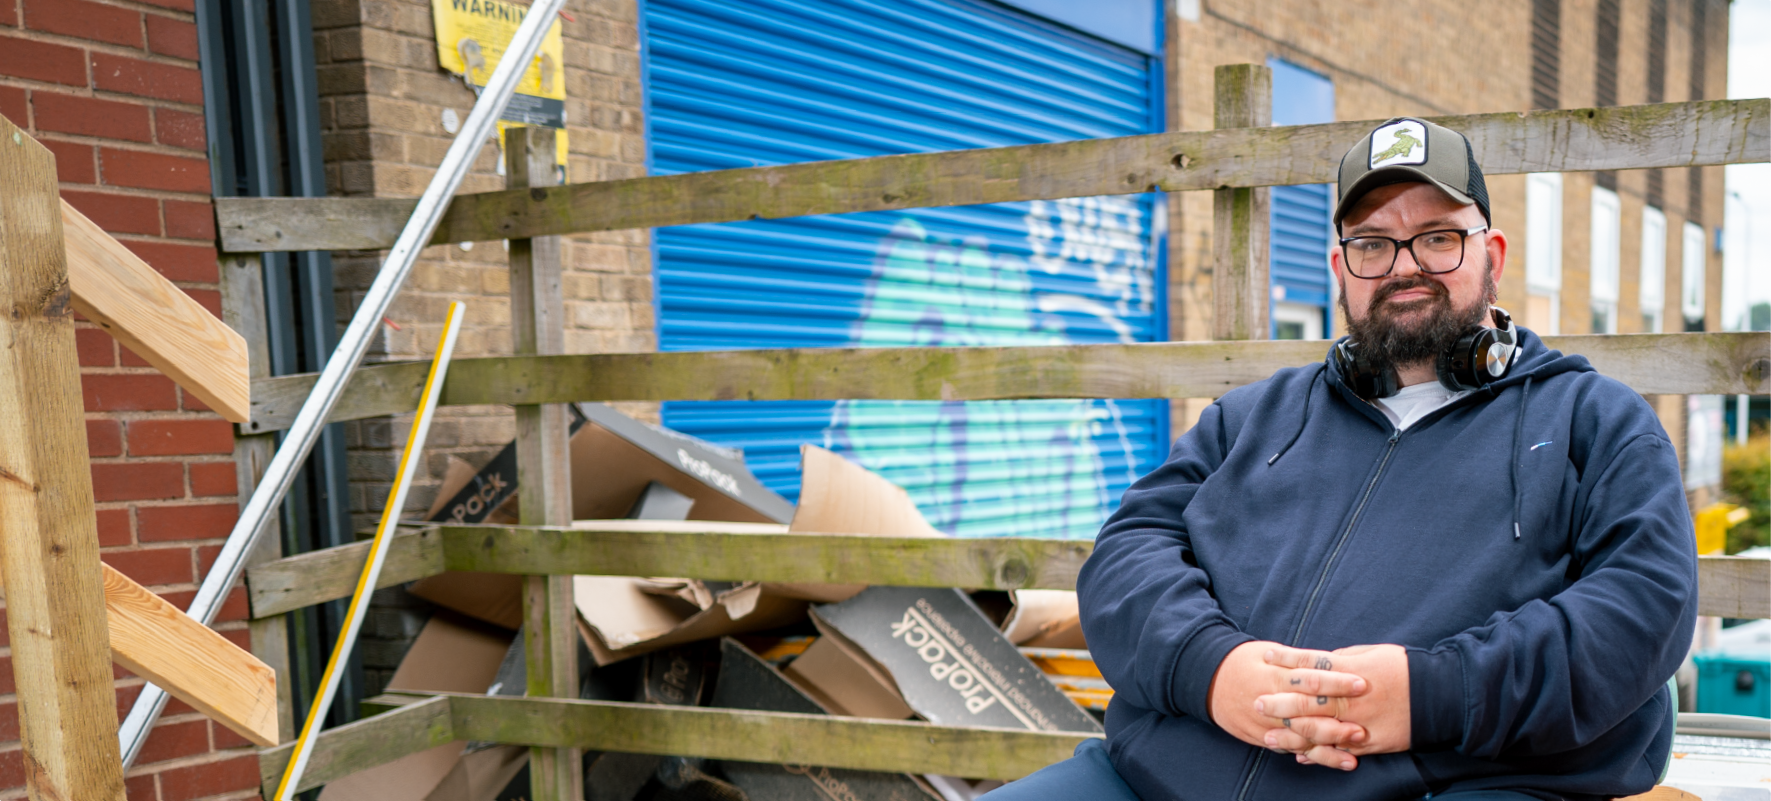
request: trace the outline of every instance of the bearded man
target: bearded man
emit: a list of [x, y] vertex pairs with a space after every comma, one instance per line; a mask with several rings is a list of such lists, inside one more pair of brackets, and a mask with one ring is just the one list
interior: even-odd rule
[[1673, 703], [1665, 684], [1688, 651], [1695, 615], [1696, 551], [1675, 451], [1649, 405], [1626, 386], [1596, 373], [1584, 358], [1555, 352], [1492, 305], [1508, 251], [1507, 236], [1493, 228], [1484, 179], [1464, 136], [1426, 121], [1397, 118], [1377, 127], [1343, 158], [1334, 220], [1343, 236], [1330, 258], [1351, 333], [1319, 364], [1287, 370], [1221, 397], [1175, 445], [1167, 462], [1129, 489], [1078, 579], [1083, 624], [1091, 652], [1116, 694], [1106, 715], [1107, 741], [1085, 743], [1076, 757], [995, 792], [997, 798], [1292, 799], [1604, 799], [1646, 792], [1664, 772], [1673, 734]]

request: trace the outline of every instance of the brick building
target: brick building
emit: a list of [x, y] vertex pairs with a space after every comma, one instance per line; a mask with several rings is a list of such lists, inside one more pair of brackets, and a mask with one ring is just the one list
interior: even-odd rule
[[[271, 20], [218, 16], [218, 0], [0, 0], [0, 112], [43, 141], [57, 156], [64, 197], [218, 315], [236, 323], [265, 316], [261, 298], [224, 291], [211, 203], [214, 194], [312, 194], [411, 198], [421, 192], [476, 96], [460, 80], [439, 69], [429, 0], [250, 0], [228, 9], [265, 9]], [[1262, 62], [1332, 87], [1331, 120], [1672, 101], [1723, 96], [1728, 6], [1718, 0], [1504, 0], [1475, 7], [1459, 2], [1321, 4], [1286, 0], [1156, 2], [1168, 128], [1211, 128], [1213, 66]], [[1501, 302], [1539, 332], [1638, 331], [1720, 328], [1720, 259], [1712, 244], [1722, 216], [1722, 170], [1699, 169], [1563, 175], [1532, 188], [1526, 175], [1490, 178], [1496, 226], [1511, 234], [1514, 260], [1500, 284]], [[240, 479], [252, 480], [229, 425], [96, 328], [82, 323], [78, 335], [103, 559], [181, 605], [238, 513]], [[570, 183], [637, 177], [649, 169], [645, 24], [637, 0], [571, 0], [563, 24]], [[511, 352], [505, 252], [497, 243], [434, 246], [424, 253], [371, 349], [371, 362], [428, 358], [449, 300], [466, 300], [470, 311], [457, 354], [466, 357]], [[564, 248], [568, 352], [651, 351], [659, 347], [652, 231], [572, 236]], [[131, 800], [254, 797], [258, 765], [245, 741], [174, 701], [127, 778]], [[344, 424], [335, 462], [306, 484], [311, 512], [287, 515], [286, 545], [346, 542], [380, 515], [409, 416]], [[320, 321], [348, 319], [379, 264], [379, 252], [347, 252], [288, 262], [285, 270], [317, 269], [326, 280], [286, 286], [329, 295], [332, 307], [311, 298], [291, 305], [310, 322], [250, 331], [259, 374], [311, 371], [330, 333]], [[1210, 329], [1211, 199], [1198, 191], [1167, 199], [1167, 337], [1205, 339]], [[409, 513], [429, 508], [451, 455], [479, 464], [515, 433], [507, 409], [454, 407], [439, 415]], [[383, 594], [366, 630], [357, 698], [378, 691], [427, 610], [396, 592]], [[23, 769], [8, 658], [0, 655], [0, 799], [22, 797]], [[255, 102], [246, 48], [256, 24], [285, 37]], [[324, 616], [291, 623], [306, 648], [307, 676], [284, 683], [299, 690], [329, 641]], [[496, 146], [486, 146], [461, 192], [501, 189]], [[244, 599], [237, 591], [215, 627], [242, 644], [248, 642]], [[282, 151], [244, 155], [240, 131], [254, 124], [283, 138]], [[293, 131], [304, 101], [312, 103], [317, 150], [304, 156]], [[1687, 265], [1703, 268], [1694, 317], [1680, 301]], [[1659, 211], [1663, 258], [1644, 253], [1642, 228]], [[289, 45], [291, 13], [311, 27], [311, 55]], [[1682, 400], [1658, 400], [1676, 443], [1682, 439]], [[142, 682], [118, 671], [117, 702], [125, 710]], [[1170, 432], [1179, 433], [1201, 402], [1180, 402]], [[1596, 262], [1592, 232], [1616, 234]], [[311, 165], [317, 178], [302, 191], [298, 163]], [[282, 177], [253, 177], [253, 158]], [[1687, 222], [1698, 227], [1695, 249], [1687, 246]], [[1321, 333], [1340, 330], [1329, 311]], [[1594, 208], [1614, 218], [1595, 228]], [[629, 412], [657, 420], [656, 406]]]
[[[1622, 105], [1722, 98], [1726, 84], [1727, 4], [1710, 0], [1520, 0], [1483, 4], [1478, 15], [1464, 2], [1429, 2], [1400, 7], [1374, 5], [1312, 5], [1278, 0], [1246, 3], [1183, 2], [1167, 22], [1180, 56], [1170, 60], [1171, 120], [1189, 131], [1212, 126], [1212, 65], [1279, 62], [1300, 67], [1332, 83], [1334, 120], [1359, 120], [1535, 109]], [[1488, 177], [1495, 226], [1510, 235], [1509, 264], [1499, 283], [1500, 304], [1539, 334], [1633, 333], [1650, 331], [1721, 330], [1722, 262], [1716, 239], [1722, 223], [1723, 167]], [[1176, 340], [1210, 337], [1211, 198], [1207, 193], [1187, 193], [1171, 206], [1171, 330]], [[1675, 443], [1684, 448], [1685, 405], [1682, 396], [1653, 398]], [[1695, 296], [1683, 305], [1684, 280], [1695, 275]], [[1658, 244], [1660, 253], [1644, 252], [1645, 240]], [[1183, 405], [1195, 417], [1205, 402]], [[1594, 209], [1609, 218], [1594, 226]], [[1594, 232], [1604, 237], [1595, 255]]]
[[[74, 0], [0, 2], [0, 113], [37, 137], [56, 156], [62, 196], [218, 316], [221, 306], [194, 8], [191, 0], [109, 3]], [[82, 321], [76, 331], [103, 560], [179, 605], [189, 603], [200, 575], [238, 514], [232, 427], [102, 331]], [[252, 796], [258, 768], [246, 741], [174, 700], [126, 780], [132, 800]], [[23, 797], [24, 772], [9, 656], [0, 659], [0, 784], [0, 797]], [[215, 625], [232, 640], [246, 645], [244, 591], [236, 590]], [[118, 668], [116, 690], [120, 713], [132, 702], [142, 683]]]

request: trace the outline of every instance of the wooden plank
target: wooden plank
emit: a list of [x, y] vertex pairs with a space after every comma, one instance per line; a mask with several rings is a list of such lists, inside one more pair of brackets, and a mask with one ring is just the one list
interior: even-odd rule
[[1771, 618], [1771, 560], [1739, 557], [1713, 556], [1699, 558], [1699, 614], [1712, 616], [1745, 619], [1758, 619]]
[[[369, 554], [369, 542], [358, 543], [313, 551], [246, 569], [246, 584], [253, 619], [262, 619], [326, 601], [350, 597]], [[404, 528], [389, 542], [389, 550], [377, 588], [387, 587], [438, 574], [444, 571], [440, 534], [433, 528]]]
[[677, 576], [715, 580], [863, 584], [991, 589], [1074, 589], [1076, 573], [1093, 548], [1091, 541], [1033, 538], [949, 538], [887, 537], [800, 533], [759, 533], [751, 526], [702, 521], [579, 521], [571, 528], [463, 526], [442, 526], [446, 570], [534, 574]]
[[[667, 575], [709, 579], [982, 587], [1074, 589], [1075, 575], [1093, 547], [1090, 542], [1033, 538], [952, 539], [900, 538], [778, 533], [776, 527], [703, 521], [580, 521], [570, 528], [537, 528], [465, 525], [409, 531], [393, 540], [381, 586], [454, 570], [567, 575]], [[368, 552], [366, 544], [356, 543], [287, 558], [246, 571], [254, 617], [262, 617], [349, 596]], [[391, 580], [397, 558], [404, 570]]]
[[[1236, 387], [1263, 380], [1277, 370], [1323, 360], [1328, 343], [1304, 341], [1245, 341], [960, 348], [807, 349], [459, 359], [452, 367], [442, 401], [445, 405], [599, 401], [846, 399], [955, 400], [1054, 398], [1161, 398], [1216, 397]], [[1597, 369], [1645, 394], [1771, 394], [1771, 334], [1756, 332], [1560, 336], [1544, 338], [1549, 347], [1587, 356]], [[331, 420], [347, 420], [399, 413], [414, 408], [426, 372], [421, 362], [363, 367], [355, 374]], [[286, 428], [315, 380], [308, 374], [255, 381], [253, 420], [241, 429], [256, 434]]]
[[[1210, 281], [1213, 303], [1212, 337], [1217, 340], [1263, 340], [1268, 338], [1270, 297], [1269, 283], [1270, 187], [1227, 187], [1213, 190], [1213, 269]], [[1265, 128], [1271, 124], [1272, 104], [1271, 70], [1259, 64], [1217, 65], [1214, 75], [1214, 124], [1217, 129]]]
[[[578, 184], [545, 191], [516, 190], [456, 196], [441, 221], [432, 242], [473, 241], [736, 220], [1119, 194], [1334, 182], [1340, 156], [1380, 120], [1317, 125], [1166, 133], [1140, 136], [695, 173]], [[1498, 113], [1430, 118], [1467, 135], [1484, 172], [1488, 175], [1714, 165], [1771, 160], [1771, 99], [1700, 101], [1639, 106]], [[389, 248], [416, 201], [401, 199], [318, 199], [216, 198], [223, 250], [238, 252]]]
[[108, 565], [102, 563], [104, 604], [110, 656], [115, 663], [165, 689], [168, 693], [258, 745], [267, 746], [278, 743], [278, 699], [276, 673], [261, 660]]
[[63, 200], [59, 203], [65, 237], [73, 308], [229, 421], [240, 423], [249, 419], [250, 384], [247, 348], [244, 338]]
[[106, 565], [104, 569], [105, 600], [112, 657], [117, 664], [147, 679], [215, 721], [259, 746], [274, 746], [280, 739], [276, 674], [268, 665], [158, 596]]
[[24, 780], [31, 799], [124, 800], [124, 794], [98, 540], [55, 162], [50, 152], [7, 120], [0, 120], [0, 258], [0, 353], [0, 583], [4, 583], [18, 719], [17, 735], [23, 744]]
[[[534, 575], [523, 580], [523, 631], [528, 697], [578, 697], [578, 641], [573, 581], [570, 575]], [[520, 520], [523, 525], [569, 525], [572, 516], [567, 405], [557, 404], [515, 406]], [[561, 248], [558, 236], [509, 239], [510, 291], [514, 350], [517, 355], [555, 355], [564, 353], [564, 313], [561, 286]], [[549, 127], [530, 126], [515, 129], [507, 136], [506, 163], [507, 186], [513, 189], [557, 186], [555, 131]], [[578, 801], [584, 797], [581, 753], [572, 747], [536, 748], [530, 754], [530, 790], [535, 801]]]
[[[941, 539], [774, 533], [751, 524], [617, 520], [578, 522], [570, 529], [462, 525], [409, 531], [394, 539], [382, 586], [455, 570], [538, 574], [667, 575], [716, 580], [847, 583], [1011, 589], [1028, 588], [1074, 589], [1076, 574], [1092, 549], [1092, 542], [1035, 538]], [[255, 616], [277, 614], [350, 595], [368, 550], [359, 543], [291, 557], [247, 570], [247, 582]], [[1771, 566], [1764, 561], [1730, 557], [1699, 557], [1700, 614], [1741, 618], [1771, 618]], [[389, 580], [396, 556], [402, 558], [403, 577]]]
[[531, 745], [571, 745], [584, 749], [910, 773], [931, 773], [1012, 780], [1069, 757], [1081, 741], [1102, 736], [1094, 733], [1040, 732], [1002, 728], [941, 726], [921, 722], [877, 720], [821, 715], [573, 700], [455, 695], [451, 696], [454, 730], [464, 739]]
[[[220, 259], [220, 269], [223, 321], [247, 341], [249, 371], [254, 379], [269, 376], [269, 354], [262, 257], [231, 255]], [[248, 621], [251, 652], [274, 670], [277, 690], [277, 743], [294, 739], [297, 714], [294, 704], [292, 663], [288, 615], [276, 615]], [[276, 449], [275, 434], [236, 436], [234, 449], [237, 489], [241, 505], [245, 504], [258, 484]], [[272, 516], [256, 548], [247, 561], [249, 566], [275, 561], [283, 556], [280, 516]]]
[[[354, 773], [452, 742], [457, 736], [452, 726], [449, 697], [434, 697], [414, 701], [394, 710], [325, 731], [318, 736], [312, 755], [297, 791], [305, 791]], [[264, 797], [273, 797], [295, 746], [291, 743], [276, 748], [259, 751], [259, 767]]]

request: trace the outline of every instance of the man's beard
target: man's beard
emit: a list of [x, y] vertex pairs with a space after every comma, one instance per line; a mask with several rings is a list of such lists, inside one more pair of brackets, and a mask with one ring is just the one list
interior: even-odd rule
[[[1350, 312], [1343, 278], [1339, 303], [1348, 321], [1350, 338], [1359, 346], [1361, 360], [1380, 368], [1399, 368], [1430, 362], [1452, 347], [1463, 334], [1480, 324], [1490, 305], [1497, 297], [1491, 259], [1485, 259], [1482, 295], [1464, 309], [1454, 309], [1446, 286], [1422, 273], [1386, 284], [1373, 294], [1363, 320], [1354, 319]], [[1433, 296], [1399, 304], [1385, 303], [1388, 298], [1410, 289], [1425, 289]], [[1428, 314], [1405, 322], [1399, 318], [1413, 315], [1424, 309]]]

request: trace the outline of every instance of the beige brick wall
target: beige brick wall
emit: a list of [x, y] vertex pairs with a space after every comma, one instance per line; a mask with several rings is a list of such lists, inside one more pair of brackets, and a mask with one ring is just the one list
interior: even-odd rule
[[[465, 119], [476, 97], [461, 81], [438, 67], [429, 0], [314, 0], [314, 27], [328, 183], [333, 195], [411, 197], [421, 194], [453, 138], [441, 122], [446, 108]], [[636, 5], [630, 0], [571, 0], [563, 23], [569, 147], [568, 182], [621, 179], [645, 174]], [[429, 358], [434, 351], [449, 301], [464, 301], [469, 308], [456, 353], [459, 358], [511, 353], [507, 253], [500, 241], [438, 246], [426, 250], [391, 308], [368, 357], [371, 362]], [[648, 232], [622, 231], [571, 237], [563, 248], [567, 351], [572, 353], [654, 351], [655, 346]], [[431, 430], [426, 463], [406, 506], [421, 513], [432, 501], [449, 454], [479, 464], [515, 435], [511, 413], [504, 407], [445, 408]], [[387, 497], [398, 453], [412, 419], [410, 415], [350, 424], [348, 435], [353, 514], [358, 528], [373, 526]], [[358, 252], [335, 255], [339, 317], [353, 313], [385, 253]], [[486, 144], [461, 188], [462, 193], [502, 189], [498, 146]]]
[[[1372, 120], [1401, 115], [1425, 116], [1525, 109], [1530, 105], [1530, 1], [1516, 0], [1471, 4], [1457, 0], [1425, 0], [1406, 6], [1370, 1], [1330, 4], [1280, 0], [1235, 3], [1205, 3], [1198, 22], [1174, 20], [1170, 26], [1170, 112], [1172, 129], [1199, 130], [1212, 128], [1213, 67], [1224, 63], [1262, 63], [1274, 56], [1329, 76], [1335, 82], [1337, 119]], [[1170, 198], [1171, 332], [1174, 339], [1209, 339], [1211, 312], [1211, 201], [1209, 192], [1187, 192]], [[1563, 284], [1560, 315], [1563, 333], [1586, 333], [1590, 328], [1590, 210], [1593, 176], [1575, 173], [1564, 177]], [[1565, 0], [1562, 5], [1561, 106], [1582, 108], [1594, 102], [1595, 0]], [[1647, 178], [1644, 170], [1618, 173], [1622, 220], [1619, 320], [1622, 333], [1642, 330], [1639, 303], [1640, 229]], [[1508, 234], [1512, 250], [1500, 283], [1501, 304], [1520, 311], [1525, 306], [1524, 259], [1526, 240], [1523, 176], [1492, 176], [1488, 179], [1495, 226]], [[1619, 104], [1646, 103], [1648, 0], [1623, 0], [1618, 69]], [[1686, 218], [1686, 170], [1666, 170], [1664, 195], [1668, 222], [1666, 329], [1678, 331], [1679, 231]], [[1688, 100], [1691, 3], [1669, 3], [1666, 100]], [[1724, 96], [1727, 4], [1710, 0], [1706, 24], [1710, 49], [1705, 93], [1712, 98]], [[1721, 218], [1722, 169], [1706, 168], [1701, 218], [1711, 238]], [[1707, 324], [1719, 328], [1720, 258], [1709, 252]], [[1436, 41], [1445, 46], [1419, 48], [1418, 43]]]

